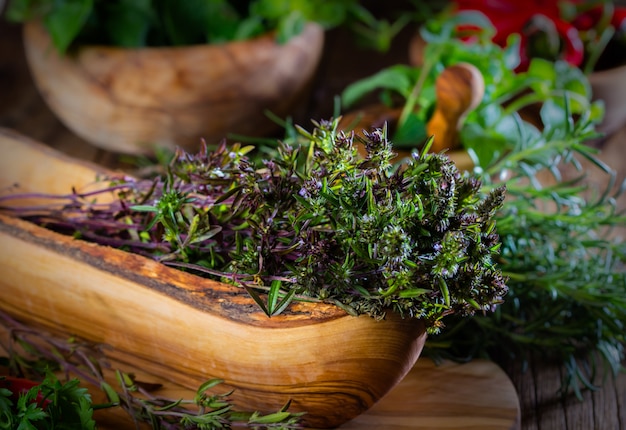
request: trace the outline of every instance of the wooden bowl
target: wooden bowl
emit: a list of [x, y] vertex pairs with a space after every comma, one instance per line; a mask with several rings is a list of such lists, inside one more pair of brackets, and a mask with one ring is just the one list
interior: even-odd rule
[[189, 149], [199, 148], [200, 139], [205, 138], [208, 143], [218, 143], [230, 132], [252, 136], [264, 135], [280, 127], [265, 115], [266, 110], [283, 117], [293, 112], [306, 94], [321, 57], [325, 33], [318, 24], [309, 23], [302, 33], [283, 45], [277, 44], [271, 34], [251, 40], [223, 44], [134, 49], [100, 46], [84, 46], [61, 57], [56, 51], [44, 27], [36, 22], [25, 23], [23, 35], [27, 60], [36, 85], [50, 108], [67, 127], [92, 144], [114, 152], [150, 154], [158, 146], [172, 147], [177, 145]]
[[[110, 345], [107, 354], [114, 359], [194, 390], [207, 379], [217, 377], [224, 379], [239, 407], [273, 413], [291, 399], [290, 411], [306, 411], [305, 424], [314, 428], [333, 428], [364, 412], [401, 381], [417, 360], [426, 338], [424, 325], [416, 319], [403, 319], [394, 314], [379, 322], [367, 316], [353, 317], [331, 304], [295, 303], [283, 314], [268, 318], [245, 292], [234, 286], [213, 281], [171, 268], [144, 257], [62, 235], [0, 212], [0, 309], [29, 324], [55, 332], [72, 334], [91, 341]], [[74, 187], [81, 189], [93, 183], [99, 168], [72, 159], [8, 130], [0, 129], [0, 192], [4, 194], [20, 192], [66, 193]]]

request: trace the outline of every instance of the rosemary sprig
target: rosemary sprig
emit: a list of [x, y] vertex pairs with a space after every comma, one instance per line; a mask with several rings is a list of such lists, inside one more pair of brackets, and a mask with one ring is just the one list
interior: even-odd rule
[[[547, 127], [539, 133], [520, 122], [515, 148], [502, 154], [483, 173], [483, 184], [488, 189], [507, 184], [507, 200], [495, 217], [502, 243], [499, 265], [508, 279], [509, 293], [505, 302], [493, 314], [476, 316], [470, 320], [451, 319], [447, 332], [431, 338], [425, 352], [436, 357], [444, 356], [459, 359], [486, 356], [501, 360], [511, 359], [526, 360], [536, 354], [561, 364], [563, 371], [563, 392], [573, 392], [580, 396], [581, 388], [593, 388], [593, 370], [598, 356], [606, 363], [605, 369], [615, 374], [620, 371], [625, 357], [626, 291], [626, 244], [619, 235], [626, 225], [626, 216], [616, 208], [626, 184], [615, 186], [615, 173], [597, 157], [596, 150], [584, 143], [598, 137], [593, 122], [587, 113], [574, 121], [565, 104], [563, 109], [551, 104], [544, 105], [541, 114]], [[593, 190], [585, 180], [596, 169], [606, 181], [606, 189]], [[563, 176], [564, 172], [579, 172], [572, 180]]]

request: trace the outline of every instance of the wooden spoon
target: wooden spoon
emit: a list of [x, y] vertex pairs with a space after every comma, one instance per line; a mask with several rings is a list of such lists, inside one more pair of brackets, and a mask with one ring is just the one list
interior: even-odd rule
[[484, 94], [484, 80], [479, 70], [474, 66], [468, 63], [461, 63], [448, 67], [436, 79], [436, 107], [432, 117], [427, 124], [427, 134], [435, 137], [430, 151], [439, 152], [447, 148], [454, 149], [459, 146], [459, 138], [458, 133], [464, 119], [468, 113], [478, 106]]
[[[429, 136], [435, 136], [431, 152], [439, 152], [448, 148], [448, 154], [461, 170], [468, 170], [473, 167], [473, 163], [466, 151], [452, 151], [459, 147], [459, 138], [458, 134], [464, 118], [480, 103], [484, 94], [484, 80], [479, 70], [467, 62], [447, 67], [436, 79], [436, 105], [433, 115], [427, 124], [427, 132]], [[401, 114], [401, 109], [392, 109], [379, 103], [349, 113], [343, 116], [339, 126], [345, 129], [353, 130], [358, 134], [362, 135], [362, 131], [382, 127], [386, 122], [393, 126], [397, 122]], [[409, 157], [411, 151], [395, 149], [399, 157]], [[359, 147], [360, 152], [365, 155], [365, 148]]]

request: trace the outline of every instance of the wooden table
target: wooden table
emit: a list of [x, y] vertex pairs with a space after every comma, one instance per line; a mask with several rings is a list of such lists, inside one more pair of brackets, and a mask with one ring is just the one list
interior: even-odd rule
[[[584, 391], [582, 402], [573, 397], [562, 399], [558, 393], [561, 379], [560, 368], [538, 361], [532, 361], [524, 372], [520, 363], [504, 362], [500, 364], [508, 374], [517, 389], [522, 411], [521, 426], [522, 430], [541, 429], [602, 429], [615, 430], [626, 427], [626, 375], [622, 374], [614, 380], [608, 379], [599, 391]], [[74, 156], [106, 165], [114, 165], [117, 159], [116, 155], [91, 146], [72, 133], [59, 122], [45, 104], [32, 83], [23, 53], [19, 26], [0, 21], [0, 127], [8, 127]], [[400, 62], [407, 62], [406, 51], [407, 35], [400, 36], [393, 51], [385, 55], [355, 50], [351, 40], [339, 31], [330, 31], [327, 37], [327, 46], [309, 104], [295, 121], [301, 124], [308, 124], [308, 118], [331, 118], [333, 106], [333, 97], [352, 80], [369, 75], [380, 68]], [[602, 157], [619, 172], [619, 179], [623, 180], [626, 173], [626, 158], [623, 153], [626, 142], [626, 124], [621, 129], [597, 144], [602, 147]]]

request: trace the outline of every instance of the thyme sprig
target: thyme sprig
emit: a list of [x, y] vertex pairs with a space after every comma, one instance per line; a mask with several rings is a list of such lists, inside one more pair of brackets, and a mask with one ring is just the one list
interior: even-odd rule
[[[506, 301], [494, 313], [465, 320], [451, 318], [446, 332], [427, 343], [426, 352], [433, 356], [464, 358], [486, 356], [501, 360], [512, 358], [522, 362], [538, 354], [543, 359], [550, 359], [561, 365], [563, 370], [563, 393], [573, 392], [580, 397], [583, 388], [596, 388], [594, 380], [601, 360], [605, 365], [605, 370], [615, 375], [620, 371], [625, 357], [626, 291], [626, 243], [621, 236], [626, 232], [626, 214], [618, 209], [626, 184], [616, 184], [616, 173], [598, 157], [596, 149], [586, 143], [598, 137], [591, 114], [584, 114], [574, 120], [566, 99], [563, 108], [548, 102], [541, 108], [541, 116], [546, 127], [539, 131], [519, 121], [519, 126], [510, 136], [517, 144], [509, 151], [503, 151], [482, 173], [483, 186], [489, 189], [507, 184], [507, 201], [495, 216], [502, 245], [499, 264], [508, 280], [509, 290]], [[593, 175], [601, 177], [604, 188], [594, 189], [586, 179]]]
[[[223, 144], [211, 152], [205, 146], [197, 155], [178, 151], [169, 166], [168, 174], [154, 179], [110, 178], [119, 198], [106, 205], [74, 193], [60, 210], [47, 211], [20, 209], [20, 215], [38, 223], [87, 239], [141, 253], [169, 265], [243, 286], [269, 316], [283, 311], [292, 300], [305, 297], [338, 305], [351, 314], [365, 314], [382, 319], [389, 310], [423, 320], [432, 333], [442, 326], [442, 317], [452, 313], [465, 316], [492, 311], [506, 293], [505, 278], [495, 263], [500, 245], [493, 218], [504, 200], [505, 187], [496, 187], [483, 194], [480, 181], [469, 175], [462, 175], [446, 155], [422, 152], [401, 166], [394, 166], [392, 146], [384, 129], [376, 129], [356, 142], [354, 135], [337, 131], [338, 120], [316, 122], [313, 131], [298, 128], [306, 143], [297, 146], [280, 143], [274, 157], [256, 163], [245, 154], [253, 148]], [[368, 156], [359, 157], [356, 144], [364, 144]]]
[[[0, 350], [7, 354], [6, 359], [10, 374], [44, 382], [62, 393], [72, 390], [83, 397], [79, 406], [72, 406], [73, 398], [59, 397], [65, 403], [56, 405], [58, 410], [77, 409], [91, 421], [81, 426], [75, 423], [69, 423], [83, 429], [94, 428], [92, 417], [93, 410], [100, 409], [121, 408], [131, 417], [139, 429], [139, 423], [147, 423], [154, 429], [226, 430], [236, 428], [246, 428], [258, 430], [289, 430], [302, 428], [301, 419], [302, 413], [288, 413], [289, 403], [276, 412], [264, 413], [239, 409], [230, 397], [232, 391], [224, 393], [216, 392], [224, 381], [218, 378], [213, 378], [200, 385], [192, 398], [172, 399], [159, 395], [160, 384], [141, 382], [134, 374], [113, 368], [105, 356], [106, 345], [91, 343], [76, 337], [65, 339], [42, 330], [30, 327], [16, 320], [4, 312], [0, 312], [0, 325], [7, 334], [5, 344], [0, 344]], [[109, 403], [93, 404], [85, 383], [103, 392]], [[46, 410], [40, 409], [35, 427], [23, 428], [55, 428], [56, 421], [46, 420]], [[108, 374], [114, 374], [118, 387], [109, 382]], [[46, 422], [52, 422], [52, 427], [45, 427]], [[68, 422], [61, 423], [66, 426]]]

